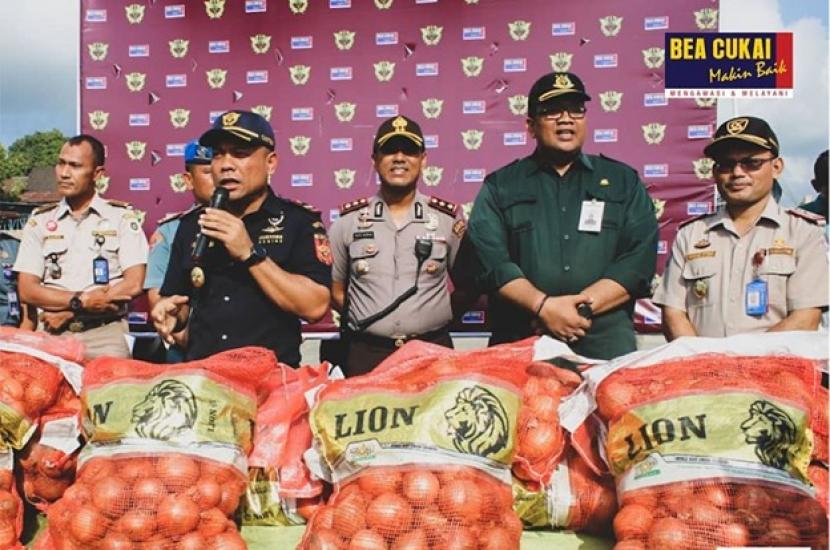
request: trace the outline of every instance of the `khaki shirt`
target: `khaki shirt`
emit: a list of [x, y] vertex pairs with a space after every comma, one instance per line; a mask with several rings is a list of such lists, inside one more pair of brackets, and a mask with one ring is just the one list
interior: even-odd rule
[[417, 263], [415, 244], [417, 239], [424, 238], [432, 241], [432, 252], [424, 262], [418, 275], [418, 291], [390, 314], [366, 328], [367, 333], [388, 338], [422, 334], [436, 330], [448, 324], [452, 317], [448, 284], [448, 273], [454, 262], [465, 226], [463, 220], [456, 218], [456, 205], [417, 193], [405, 222], [398, 228], [389, 214], [388, 207], [379, 195], [359, 201], [359, 208], [346, 208], [330, 230], [331, 246], [334, 260], [332, 277], [334, 281], [347, 284], [350, 316], [353, 321], [362, 320], [384, 309], [415, 283]]
[[[749, 332], [762, 332], [778, 323], [794, 310], [827, 307], [828, 262], [822, 228], [782, 208], [770, 198], [764, 211], [755, 226], [743, 238], [737, 234], [733, 221], [725, 211], [694, 220], [680, 227], [662, 281], [653, 298], [653, 302], [686, 312], [699, 336], [720, 337]], [[766, 314], [752, 317], [746, 313], [746, 287], [756, 276], [753, 258], [757, 265], [757, 277], [767, 282], [769, 308]]]
[[[122, 279], [125, 269], [147, 262], [148, 246], [137, 212], [125, 203], [105, 200], [96, 194], [87, 210], [80, 219], [76, 220], [65, 200], [35, 210], [24, 229], [21, 244], [14, 267], [15, 271], [28, 273], [39, 277], [44, 285], [68, 291], [82, 291], [95, 286], [93, 275], [93, 260], [100, 255], [108, 260], [110, 282]], [[100, 236], [105, 241], [99, 245], [95, 239]]]

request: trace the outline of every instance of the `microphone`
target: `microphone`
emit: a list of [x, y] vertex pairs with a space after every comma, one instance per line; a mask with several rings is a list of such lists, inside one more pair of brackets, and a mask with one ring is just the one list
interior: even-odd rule
[[[194, 247], [191, 256], [192, 260], [196, 262], [200, 262], [207, 248], [208, 244], [211, 239], [199, 231], [196, 238]], [[216, 209], [222, 209], [228, 198], [229, 193], [227, 189], [222, 187], [217, 187], [212, 196], [208, 207]]]

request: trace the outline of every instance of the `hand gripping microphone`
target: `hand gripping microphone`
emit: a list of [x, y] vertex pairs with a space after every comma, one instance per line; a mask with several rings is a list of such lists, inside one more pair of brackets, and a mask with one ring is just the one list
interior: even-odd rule
[[[204, 254], [211, 239], [202, 233], [200, 231], [197, 235], [191, 257], [194, 262], [200, 262]], [[223, 209], [224, 205], [227, 201], [229, 193], [227, 189], [222, 187], [217, 187], [212, 196], [208, 207], [216, 209]]]

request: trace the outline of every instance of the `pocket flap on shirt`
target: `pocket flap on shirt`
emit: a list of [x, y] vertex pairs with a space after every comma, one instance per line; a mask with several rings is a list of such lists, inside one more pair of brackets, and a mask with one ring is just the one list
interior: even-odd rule
[[714, 256], [710, 258], [706, 258], [691, 260], [687, 261], [683, 269], [682, 275], [685, 280], [693, 280], [711, 277], [716, 274], [717, 268]]
[[759, 269], [759, 274], [789, 275], [795, 271], [796, 265], [794, 256], [791, 255], [775, 254], [773, 255], [768, 255]]

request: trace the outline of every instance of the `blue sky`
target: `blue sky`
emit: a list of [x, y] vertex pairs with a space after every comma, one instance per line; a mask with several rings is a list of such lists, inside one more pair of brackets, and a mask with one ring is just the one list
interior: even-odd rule
[[[74, 134], [76, 128], [78, 39], [79, 33], [79, 0], [0, 0], [0, 144], [8, 146], [16, 139], [34, 131], [56, 128], [67, 134]], [[721, 102], [718, 119], [723, 120], [735, 113], [756, 115], [767, 119], [776, 131], [782, 144], [782, 155], [787, 163], [782, 181], [785, 191], [785, 203], [795, 203], [813, 192], [809, 184], [813, 161], [819, 152], [828, 147], [828, 5], [826, 0], [720, 0], [721, 29], [727, 31], [791, 31], [795, 32], [796, 80], [795, 100], [745, 100], [734, 104]]]

